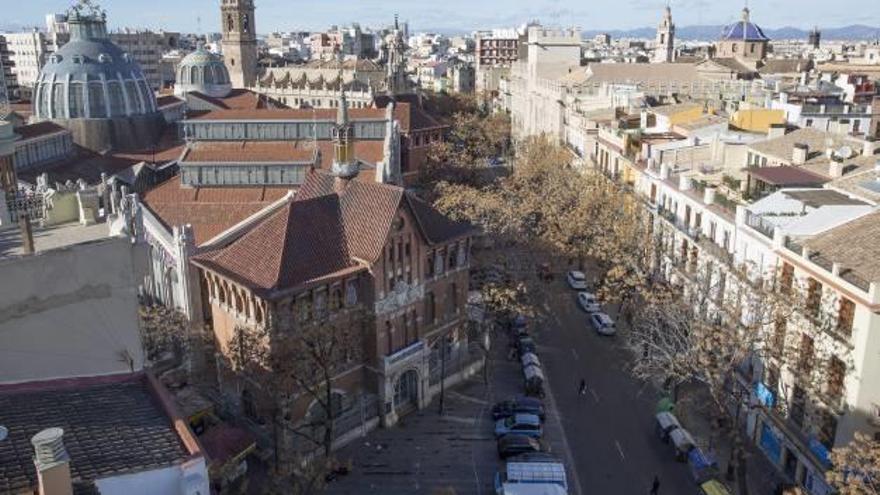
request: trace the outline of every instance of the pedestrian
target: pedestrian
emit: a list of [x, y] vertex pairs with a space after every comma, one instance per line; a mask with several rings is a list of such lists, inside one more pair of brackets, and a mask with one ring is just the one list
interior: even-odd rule
[[658, 495], [659, 491], [660, 483], [659, 479], [657, 475], [655, 475], [650, 493], [650, 495]]
[[586, 393], [587, 386], [586, 385], [585, 379], [582, 378], [580, 382], [579, 390], [579, 394], [581, 395], [585, 395]]

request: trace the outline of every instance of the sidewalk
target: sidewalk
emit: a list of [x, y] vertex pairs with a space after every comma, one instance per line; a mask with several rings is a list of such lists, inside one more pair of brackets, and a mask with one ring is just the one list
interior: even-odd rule
[[[676, 405], [675, 413], [684, 428], [691, 433], [699, 448], [714, 455], [719, 465], [719, 479], [725, 482], [730, 488], [733, 494], [737, 493], [737, 479], [729, 480], [726, 477], [732, 446], [728, 438], [723, 438], [711, 423], [708, 400], [704, 397], [705, 393], [688, 387], [679, 395], [683, 395]], [[780, 482], [784, 482], [784, 477], [748, 438], [742, 438], [745, 443], [747, 472], [746, 479], [749, 494], [770, 494]]]
[[[492, 348], [488, 362], [489, 385], [484, 384], [482, 372], [445, 391], [444, 414], [439, 415], [439, 404], [437, 398], [426, 408], [403, 417], [397, 425], [389, 429], [379, 428], [337, 452], [337, 458], [343, 463], [351, 462], [353, 472], [330, 483], [325, 492], [331, 494], [386, 494], [390, 495], [419, 494], [492, 495], [495, 472], [503, 465], [497, 454], [490, 408], [495, 402], [522, 393], [522, 377], [519, 362], [506, 359], [508, 339], [505, 331], [496, 331], [492, 337]], [[557, 412], [551, 407], [552, 401], [547, 399], [548, 408], [545, 429], [545, 438], [554, 453], [565, 457], [565, 441]]]

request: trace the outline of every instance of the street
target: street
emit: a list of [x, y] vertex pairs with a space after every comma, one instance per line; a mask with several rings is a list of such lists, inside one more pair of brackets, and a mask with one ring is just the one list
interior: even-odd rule
[[[603, 494], [637, 495], [649, 493], [653, 477], [657, 474], [661, 483], [659, 494], [695, 494], [699, 490], [689, 476], [687, 466], [674, 460], [671, 446], [661, 442], [654, 433], [653, 415], [657, 398], [654, 391], [633, 379], [624, 368], [630, 356], [619, 346], [623, 336], [601, 337], [588, 325], [586, 314], [576, 304], [574, 291], [568, 288], [562, 276], [557, 276], [554, 281], [546, 285], [549, 319], [544, 326], [535, 330], [538, 349], [571, 453], [573, 465], [568, 467], [579, 483], [582, 495]], [[581, 396], [578, 389], [582, 377], [587, 383], [587, 393]]]

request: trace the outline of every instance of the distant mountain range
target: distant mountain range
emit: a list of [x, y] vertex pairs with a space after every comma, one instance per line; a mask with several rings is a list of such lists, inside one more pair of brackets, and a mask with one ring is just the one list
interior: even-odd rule
[[[820, 28], [821, 35], [823, 40], [874, 40], [880, 38], [880, 28], [857, 24], [834, 28]], [[720, 25], [703, 25], [699, 26], [676, 26], [676, 38], [692, 41], [707, 41], [716, 40], [720, 35], [724, 26]], [[597, 30], [584, 31], [584, 36], [590, 38], [598, 34], [605, 33], [609, 34], [614, 38], [640, 38], [653, 39], [656, 34], [656, 28], [644, 27], [626, 30], [611, 30], [607, 31]], [[806, 39], [810, 31], [793, 27], [783, 27], [781, 28], [762, 28], [765, 34], [773, 40]]]

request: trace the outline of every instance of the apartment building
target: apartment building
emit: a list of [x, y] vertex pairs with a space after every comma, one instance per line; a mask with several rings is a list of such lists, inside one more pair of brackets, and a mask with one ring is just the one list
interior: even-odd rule
[[41, 69], [49, 52], [44, 34], [35, 29], [29, 32], [11, 33], [2, 35], [6, 39], [9, 58], [12, 63], [11, 68], [17, 79], [24, 99], [30, 99]]
[[499, 90], [499, 80], [502, 74], [506, 73], [514, 62], [521, 58], [521, 45], [524, 41], [524, 35], [517, 29], [497, 29], [489, 31], [480, 31], [475, 34], [475, 45], [474, 52], [475, 56], [476, 90], [480, 92], [494, 92]]
[[162, 88], [162, 76], [161, 67], [162, 57], [165, 52], [176, 47], [180, 36], [176, 33], [157, 32], [145, 30], [136, 30], [127, 28], [109, 34], [111, 41], [133, 57], [140, 66], [151, 89], [157, 91]]
[[[743, 432], [786, 477], [813, 495], [832, 493], [824, 478], [831, 450], [849, 442], [856, 431], [880, 436], [880, 370], [874, 357], [880, 350], [876, 309], [880, 294], [880, 259], [873, 240], [880, 211], [880, 157], [871, 141], [849, 142], [855, 151], [845, 158], [838, 152], [809, 152], [805, 160], [783, 159], [798, 154], [800, 140], [844, 147], [844, 142], [825, 143], [830, 135], [809, 128], [774, 138], [775, 129], [751, 142], [730, 136], [702, 142], [681, 136], [683, 121], [652, 135], [638, 125], [623, 128], [619, 118], [601, 124], [589, 148], [595, 165], [611, 178], [631, 185], [653, 215], [662, 256], [660, 270], [668, 280], [688, 290], [689, 284], [709, 283], [718, 302], [751, 300], [768, 290], [796, 290], [804, 305], [796, 314], [767, 328], [767, 348], [757, 350], [739, 375], [739, 387], [751, 404], [743, 408]], [[687, 107], [673, 107], [658, 114], [680, 115], [688, 113]], [[757, 194], [753, 186], [758, 179], [774, 184]], [[782, 359], [782, 348], [793, 350], [798, 359]], [[778, 161], [762, 160], [771, 149]]]

